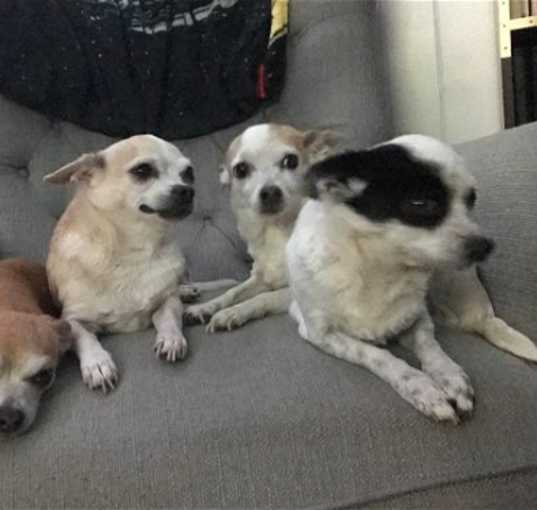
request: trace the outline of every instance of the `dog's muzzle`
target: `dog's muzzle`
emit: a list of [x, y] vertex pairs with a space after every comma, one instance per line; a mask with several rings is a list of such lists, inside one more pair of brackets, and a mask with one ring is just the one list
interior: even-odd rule
[[0, 433], [5, 434], [14, 434], [20, 431], [25, 421], [25, 415], [23, 411], [12, 406], [7, 405], [0, 407]]
[[145, 204], [143, 204], [139, 207], [140, 211], [146, 214], [156, 214], [162, 218], [167, 219], [181, 219], [189, 215], [193, 209], [193, 201], [195, 193], [194, 189], [190, 186], [178, 185], [172, 188], [169, 196], [164, 202], [162, 207], [155, 209]]
[[284, 196], [282, 190], [277, 186], [271, 185], [269, 186], [265, 186], [261, 189], [259, 194], [260, 208], [260, 212], [263, 214], [275, 214], [280, 213], [284, 206]]
[[494, 248], [495, 244], [493, 240], [482, 236], [473, 236], [466, 239], [463, 247], [465, 260], [468, 264], [479, 263], [484, 261], [490, 255]]

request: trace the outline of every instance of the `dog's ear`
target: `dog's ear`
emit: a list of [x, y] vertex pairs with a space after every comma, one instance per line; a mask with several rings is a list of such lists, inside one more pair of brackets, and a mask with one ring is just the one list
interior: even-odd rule
[[313, 163], [320, 161], [324, 159], [333, 153], [336, 147], [342, 141], [342, 136], [334, 131], [328, 130], [311, 130], [305, 132], [303, 141], [304, 147], [309, 154], [310, 162]]
[[352, 178], [348, 180], [340, 180], [333, 176], [327, 175], [312, 180], [312, 186], [310, 196], [317, 198], [322, 196], [327, 197], [334, 201], [343, 202], [358, 196], [364, 191], [368, 184], [358, 178]]
[[87, 153], [89, 154], [84, 154], [74, 161], [49, 174], [44, 177], [44, 181], [55, 184], [64, 184], [68, 182], [81, 181], [85, 181], [90, 180], [94, 173], [105, 168], [105, 161], [103, 156], [99, 153]]
[[229, 172], [225, 164], [221, 164], [219, 168], [219, 178], [220, 182], [223, 187], [228, 187], [230, 184], [230, 177]]

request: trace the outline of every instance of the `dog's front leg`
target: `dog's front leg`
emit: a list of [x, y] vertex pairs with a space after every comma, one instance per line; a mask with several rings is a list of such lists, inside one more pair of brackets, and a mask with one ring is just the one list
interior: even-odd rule
[[456, 424], [459, 420], [455, 410], [450, 403], [447, 394], [425, 373], [412, 367], [386, 350], [349, 336], [340, 332], [325, 330], [321, 333], [319, 329], [312, 326], [306, 322], [309, 341], [323, 351], [343, 360], [365, 367], [387, 383], [404, 399], [419, 411], [428, 416], [438, 421], [450, 421]]
[[246, 322], [269, 315], [283, 313], [288, 310], [290, 303], [290, 289], [286, 287], [274, 291], [264, 292], [233, 306], [218, 311], [211, 319], [207, 327], [207, 331], [213, 333], [218, 330], [229, 330], [240, 327]]
[[186, 357], [188, 350], [188, 345], [182, 331], [183, 315], [183, 305], [179, 296], [170, 296], [166, 300], [158, 310], [151, 317], [157, 333], [154, 350], [158, 358], [164, 359], [169, 362], [175, 362]]
[[444, 352], [435, 337], [434, 325], [429, 315], [426, 311], [424, 316], [418, 320], [408, 333], [402, 338], [402, 342], [410, 347], [421, 362], [422, 370], [430, 376], [444, 391], [449, 397], [455, 407], [460, 417], [466, 417], [472, 413], [474, 405], [474, 391], [466, 372]]
[[262, 292], [268, 290], [266, 285], [259, 281], [257, 277], [252, 275], [247, 280], [236, 286], [230, 289], [221, 295], [204, 303], [188, 306], [185, 311], [185, 320], [189, 323], [204, 323], [218, 311], [250, 298]]
[[82, 376], [84, 381], [91, 390], [101, 389], [105, 394], [116, 386], [118, 379], [118, 371], [114, 362], [111, 356], [101, 345], [95, 334], [83, 327], [81, 323], [75, 320], [69, 320], [74, 340], [73, 347], [79, 359]]

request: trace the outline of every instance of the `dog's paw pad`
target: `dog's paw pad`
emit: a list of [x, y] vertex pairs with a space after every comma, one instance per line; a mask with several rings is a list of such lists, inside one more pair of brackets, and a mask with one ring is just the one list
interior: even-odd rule
[[188, 350], [188, 344], [183, 335], [162, 335], [158, 334], [154, 347], [155, 355], [162, 360], [173, 363], [182, 360], [187, 356]]
[[114, 389], [118, 383], [119, 377], [117, 368], [112, 358], [108, 352], [103, 349], [85, 356], [81, 363], [81, 369], [83, 380], [88, 387], [93, 390], [100, 390], [105, 394]]

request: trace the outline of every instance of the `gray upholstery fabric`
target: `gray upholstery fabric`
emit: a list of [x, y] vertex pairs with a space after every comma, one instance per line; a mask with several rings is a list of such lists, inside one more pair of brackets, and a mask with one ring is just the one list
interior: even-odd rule
[[[442, 344], [471, 374], [479, 398], [474, 418], [459, 428], [434, 424], [414, 411], [387, 386], [367, 371], [322, 354], [299, 339], [289, 317], [275, 317], [250, 325], [234, 333], [208, 337], [200, 326], [186, 330], [193, 350], [188, 360], [180, 366], [168, 366], [152, 358], [152, 333], [112, 337], [105, 341], [123, 374], [120, 387], [106, 398], [84, 389], [74, 360], [67, 360], [32, 432], [1, 448], [0, 501], [4, 508], [27, 508], [41, 506], [65, 508], [241, 507], [330, 507], [351, 503], [357, 504], [416, 489], [535, 466], [537, 458], [535, 395], [537, 391], [535, 372], [523, 362], [497, 351], [477, 338], [441, 331]], [[525, 489], [535, 497], [537, 490], [532, 484]]]
[[[68, 356], [31, 432], [15, 441], [0, 443], [0, 508], [153, 508], [354, 507], [371, 504], [376, 508], [443, 508], [492, 508], [503, 502], [529, 503], [537, 498], [534, 470], [537, 466], [537, 374], [533, 366], [496, 350], [478, 338], [441, 328], [438, 336], [448, 352], [467, 369], [474, 382], [478, 400], [475, 417], [459, 428], [434, 424], [418, 414], [383, 383], [364, 370], [324, 355], [299, 339], [292, 320], [284, 316], [259, 321], [232, 333], [208, 336], [201, 327], [186, 328], [192, 351], [187, 361], [174, 367], [155, 360], [152, 353], [153, 331], [104, 339], [121, 370], [120, 388], [105, 398], [84, 388], [74, 357]], [[350, 0], [294, 0], [291, 5], [290, 72], [282, 102], [263, 116], [309, 127], [336, 125], [360, 147], [389, 137], [392, 133], [385, 113], [382, 83], [371, 58], [375, 48], [367, 37], [374, 29], [369, 3]], [[498, 312], [525, 332], [536, 336], [535, 210], [537, 171], [535, 167], [537, 124], [460, 147], [479, 178], [481, 191], [477, 216], [498, 241], [498, 252], [482, 270]], [[0, 253], [45, 259], [48, 238], [68, 196], [65, 190], [42, 184], [41, 177], [82, 152], [106, 146], [111, 140], [64, 123], [55, 123], [0, 98]], [[194, 214], [176, 228], [195, 279], [245, 276], [248, 268], [224, 192], [218, 187], [217, 168], [223, 147], [245, 126], [237, 126], [205, 138], [177, 143], [197, 166], [197, 202]], [[493, 499], [502, 489], [514, 497]]]

